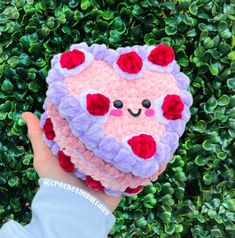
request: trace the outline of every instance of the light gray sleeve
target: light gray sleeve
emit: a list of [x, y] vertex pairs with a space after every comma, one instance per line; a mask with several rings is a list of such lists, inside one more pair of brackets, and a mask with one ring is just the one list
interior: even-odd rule
[[46, 178], [39, 178], [39, 184], [40, 186], [32, 202], [32, 221], [24, 227], [15, 221], [11, 220], [4, 224], [0, 230], [0, 238], [70, 238], [106, 238], [109, 232], [115, 223], [116, 219], [111, 210], [100, 200], [98, 198], [82, 189], [72, 185], [55, 180]]

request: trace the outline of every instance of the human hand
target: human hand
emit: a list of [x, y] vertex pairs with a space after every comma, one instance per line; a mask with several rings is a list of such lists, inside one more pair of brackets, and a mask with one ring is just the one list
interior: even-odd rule
[[54, 179], [79, 187], [87, 191], [95, 196], [105, 203], [109, 209], [110, 208], [113, 212], [115, 210], [121, 200], [122, 196], [116, 197], [112, 197], [107, 195], [103, 192], [90, 189], [82, 180], [76, 177], [72, 173], [68, 173], [63, 170], [59, 165], [58, 160], [55, 155], [53, 155], [49, 147], [45, 143], [42, 138], [42, 130], [40, 126], [40, 122], [36, 115], [30, 112], [24, 112], [21, 116], [24, 121], [26, 122], [28, 130], [28, 136], [31, 142], [34, 152], [34, 156], [33, 165], [39, 177], [42, 177]]

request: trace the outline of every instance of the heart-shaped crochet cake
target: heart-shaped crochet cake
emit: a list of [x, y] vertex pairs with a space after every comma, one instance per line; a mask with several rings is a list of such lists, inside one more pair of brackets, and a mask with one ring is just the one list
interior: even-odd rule
[[122, 194], [129, 196], [140, 192], [144, 186], [157, 179], [159, 175], [164, 171], [169, 160], [171, 160], [191, 115], [189, 109], [193, 102], [191, 94], [188, 90], [190, 79], [180, 71], [180, 66], [176, 63], [174, 52], [172, 48], [163, 44], [156, 46], [143, 46], [123, 47], [115, 50], [107, 48], [104, 44], [95, 44], [88, 46], [85, 42], [71, 46], [69, 51], [54, 56], [51, 63], [51, 68], [46, 80], [49, 86], [46, 94], [47, 96], [43, 106], [45, 111], [42, 115], [40, 123], [43, 130], [43, 140], [51, 149], [53, 154], [57, 156], [61, 167], [68, 172], [72, 172], [86, 183], [90, 188], [103, 191], [110, 196], [118, 196]]

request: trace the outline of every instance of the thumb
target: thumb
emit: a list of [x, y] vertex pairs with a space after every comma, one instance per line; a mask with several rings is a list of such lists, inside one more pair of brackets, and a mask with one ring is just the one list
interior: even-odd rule
[[40, 121], [36, 115], [30, 112], [24, 112], [23, 114], [22, 112], [21, 118], [26, 122], [28, 130], [28, 136], [31, 142], [33, 149], [35, 157], [36, 156], [43, 157], [41, 158], [48, 156], [48, 154], [50, 151], [48, 147], [44, 142], [42, 139], [42, 134], [43, 134], [42, 130], [40, 126]]

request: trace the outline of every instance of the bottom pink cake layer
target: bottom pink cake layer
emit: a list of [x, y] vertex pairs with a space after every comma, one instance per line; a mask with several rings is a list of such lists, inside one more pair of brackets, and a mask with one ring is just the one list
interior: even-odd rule
[[74, 163], [75, 167], [85, 174], [90, 176], [94, 179], [101, 182], [102, 185], [106, 188], [115, 190], [124, 191], [127, 187], [131, 188], [135, 188], [140, 185], [145, 186], [152, 181], [156, 181], [159, 175], [165, 170], [166, 166], [165, 164], [161, 165], [158, 170], [153, 175], [146, 178], [139, 177], [134, 175], [130, 173], [124, 173], [115, 168], [112, 164], [108, 163], [101, 159], [95, 156], [91, 151], [87, 150], [84, 144], [76, 137], [72, 133], [67, 122], [64, 118], [60, 116], [58, 109], [52, 104], [48, 102], [47, 106], [48, 112], [48, 116], [50, 117], [53, 124], [53, 128], [56, 135], [54, 139], [58, 145], [62, 148], [65, 154], [71, 157], [71, 161]]

